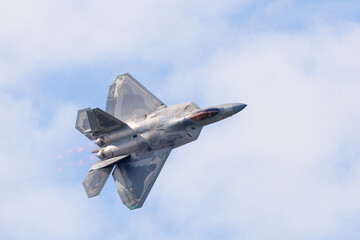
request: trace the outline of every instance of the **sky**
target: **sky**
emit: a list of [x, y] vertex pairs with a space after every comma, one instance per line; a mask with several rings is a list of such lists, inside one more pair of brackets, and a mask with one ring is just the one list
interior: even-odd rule
[[[0, 169], [0, 239], [7, 239], [196, 239], [302, 239], [343, 239], [360, 239], [360, 19], [360, 1], [340, 1], [328, 0], [300, 1], [272, 0], [248, 0], [138, 1], [0, 0], [0, 123], [2, 127]], [[90, 151], [95, 147], [74, 128], [78, 109], [89, 107], [105, 108], [108, 87], [117, 75], [128, 72], [168, 105], [194, 101], [203, 108], [225, 103], [242, 102], [248, 104], [247, 108], [233, 117], [204, 128], [197, 141], [172, 151], [159, 177], [142, 208], [130, 212], [122, 203], [110, 177], [100, 196], [88, 199], [81, 184], [94, 160]]]

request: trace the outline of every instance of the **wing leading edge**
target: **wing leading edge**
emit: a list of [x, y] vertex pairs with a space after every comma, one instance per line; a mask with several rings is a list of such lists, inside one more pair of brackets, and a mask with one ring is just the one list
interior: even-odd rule
[[106, 107], [106, 112], [121, 120], [126, 121], [141, 117], [145, 115], [155, 111], [160, 107], [166, 107], [166, 105], [136, 80], [129, 74], [127, 72], [126, 74], [118, 75], [111, 86], [110, 85], [109, 90]]
[[171, 149], [163, 149], [135, 158], [129, 158], [126, 160], [117, 164], [113, 173], [113, 177], [120, 197], [124, 205], [131, 209], [141, 208], [158, 176], [170, 153]]

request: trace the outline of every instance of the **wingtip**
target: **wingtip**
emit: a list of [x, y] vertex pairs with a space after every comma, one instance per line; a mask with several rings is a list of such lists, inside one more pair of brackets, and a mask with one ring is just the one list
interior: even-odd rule
[[125, 73], [117, 75], [114, 81], [114, 83], [117, 79], [121, 80], [124, 76], [132, 76], [128, 73]]
[[136, 203], [125, 203], [123, 204], [131, 210], [134, 210], [142, 207], [138, 204]]

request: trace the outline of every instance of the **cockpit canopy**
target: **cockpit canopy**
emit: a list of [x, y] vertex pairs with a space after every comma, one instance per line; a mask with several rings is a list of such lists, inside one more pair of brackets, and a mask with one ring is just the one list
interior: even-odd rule
[[218, 114], [219, 113], [219, 109], [215, 108], [207, 108], [209, 109], [199, 111], [193, 114], [189, 117], [192, 121], [198, 121], [210, 118]]

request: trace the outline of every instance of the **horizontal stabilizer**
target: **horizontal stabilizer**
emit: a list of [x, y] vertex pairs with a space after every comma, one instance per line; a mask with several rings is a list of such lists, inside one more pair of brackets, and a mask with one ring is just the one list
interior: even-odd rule
[[91, 167], [83, 183], [86, 192], [88, 197], [90, 198], [99, 195], [112, 170], [113, 166], [118, 163], [122, 160], [127, 158], [130, 155], [123, 155], [125, 156], [120, 156], [105, 160], [95, 162]]
[[113, 165], [107, 167], [89, 171], [83, 183], [83, 185], [87, 194], [88, 198], [90, 198], [99, 195], [112, 170], [113, 166]]
[[98, 108], [94, 108], [96, 109], [91, 109], [87, 110], [87, 115], [91, 131], [94, 136], [99, 135], [105, 132], [111, 131], [115, 129], [127, 126], [125, 123], [109, 114], [105, 112]]
[[98, 161], [93, 164], [90, 169], [92, 171], [102, 168], [115, 165], [116, 164], [122, 160], [129, 156], [130, 155], [122, 155], [124, 156], [119, 156], [105, 160]]

